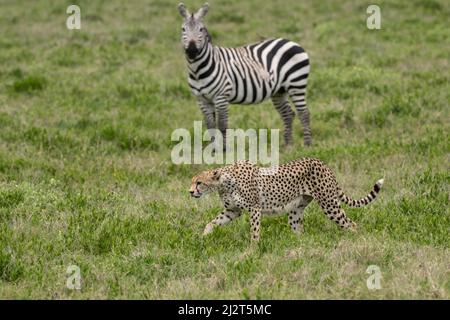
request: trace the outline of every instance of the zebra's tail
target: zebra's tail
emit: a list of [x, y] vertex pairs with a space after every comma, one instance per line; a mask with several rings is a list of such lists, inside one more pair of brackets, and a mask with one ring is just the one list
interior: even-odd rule
[[358, 200], [355, 200], [345, 195], [343, 191], [341, 189], [340, 192], [339, 197], [341, 201], [353, 208], [365, 206], [374, 200], [381, 189], [382, 186], [384, 182], [384, 179], [379, 179], [376, 183], [373, 188], [367, 196]]

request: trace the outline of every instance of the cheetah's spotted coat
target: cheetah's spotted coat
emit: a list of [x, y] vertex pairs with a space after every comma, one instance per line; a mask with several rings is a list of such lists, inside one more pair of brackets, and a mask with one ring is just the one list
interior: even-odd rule
[[313, 199], [317, 201], [327, 216], [341, 227], [356, 231], [356, 224], [348, 218], [339, 203], [343, 202], [352, 207], [361, 207], [373, 201], [380, 190], [384, 179], [379, 180], [367, 196], [359, 200], [354, 200], [346, 196], [338, 184], [333, 173], [322, 161], [312, 158], [302, 158], [277, 167], [265, 168], [259, 167], [247, 161], [238, 162], [228, 166], [203, 172], [193, 178], [190, 190], [192, 196], [198, 198], [204, 194], [217, 191], [225, 208], [220, 214], [207, 225], [204, 231], [204, 235], [210, 233], [215, 226], [226, 224], [240, 216], [243, 209], [249, 211], [251, 218], [251, 226], [252, 240], [259, 241], [261, 215], [287, 212], [290, 226], [296, 232], [301, 232], [303, 228], [303, 221], [304, 209]]

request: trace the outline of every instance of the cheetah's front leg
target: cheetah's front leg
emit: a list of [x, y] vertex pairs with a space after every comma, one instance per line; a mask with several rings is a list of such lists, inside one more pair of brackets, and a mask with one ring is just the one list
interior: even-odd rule
[[203, 233], [203, 236], [210, 234], [216, 226], [223, 225], [228, 223], [237, 218], [241, 215], [240, 211], [234, 211], [226, 210], [221, 213], [209, 223], [206, 226]]

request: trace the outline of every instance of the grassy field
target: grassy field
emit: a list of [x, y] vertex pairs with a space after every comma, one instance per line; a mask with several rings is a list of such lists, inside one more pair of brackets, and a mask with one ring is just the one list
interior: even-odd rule
[[[449, 128], [449, 53], [450, 49], [449, 2], [444, 0], [381, 1], [382, 30], [366, 29], [366, 1], [282, 1], [211, 1], [206, 23], [216, 45], [236, 46], [272, 36], [285, 37], [301, 44], [309, 54], [312, 66], [308, 95], [314, 143], [313, 148], [303, 148], [300, 120], [295, 119], [294, 147], [281, 151], [281, 162], [305, 156], [320, 157], [334, 170], [346, 193], [356, 198], [366, 195], [376, 180], [384, 176], [385, 186], [375, 203], [363, 209], [344, 208], [361, 229], [355, 234], [340, 231], [314, 203], [306, 210], [305, 233], [299, 237], [289, 230], [286, 216], [262, 219], [262, 240], [257, 249], [249, 252], [249, 220], [247, 216], [202, 238], [203, 228], [221, 209], [217, 194], [195, 201], [187, 193], [191, 177], [208, 165], [172, 165], [170, 135], [175, 128], [193, 129], [193, 121], [203, 118], [187, 85], [185, 63], [179, 40], [181, 22], [175, 1], [26, 1], [0, 0], [0, 298], [90, 299], [259, 298], [290, 299], [339, 298], [388, 299], [397, 298], [450, 299]], [[230, 128], [282, 128], [281, 120], [270, 102], [252, 106], [230, 106]], [[75, 2], [81, 7], [81, 30], [66, 29], [66, 7]], [[66, 288], [67, 269], [71, 265], [80, 266], [82, 282], [80, 291]], [[382, 275], [380, 290], [369, 290], [366, 285], [368, 265], [378, 265]], [[201, 6], [202, 1], [185, 1], [189, 8]]]

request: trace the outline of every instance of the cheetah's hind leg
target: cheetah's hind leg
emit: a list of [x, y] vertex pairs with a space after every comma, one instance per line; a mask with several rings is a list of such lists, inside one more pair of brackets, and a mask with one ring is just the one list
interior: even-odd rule
[[346, 214], [344, 210], [341, 208], [339, 200], [336, 198], [329, 201], [318, 201], [321, 207], [329, 219], [337, 223], [341, 228], [349, 230], [355, 232], [357, 231], [357, 224], [350, 219]]
[[304, 217], [304, 210], [309, 204], [313, 199], [313, 197], [305, 195], [304, 195], [299, 203], [296, 208], [295, 208], [289, 212], [288, 218], [289, 224], [294, 232], [300, 234], [304, 232], [304, 227], [303, 223]]

